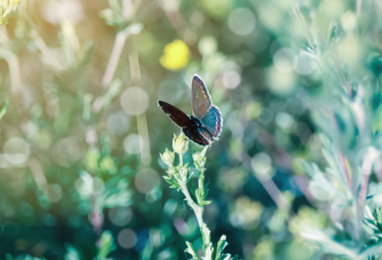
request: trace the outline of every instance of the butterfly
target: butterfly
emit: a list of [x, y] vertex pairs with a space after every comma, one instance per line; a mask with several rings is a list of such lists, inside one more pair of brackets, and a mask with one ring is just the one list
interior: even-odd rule
[[163, 101], [158, 101], [158, 105], [169, 117], [173, 122], [181, 128], [183, 132], [189, 139], [202, 146], [210, 145], [219, 135], [222, 130], [223, 121], [221, 113], [217, 106], [212, 105], [211, 97], [201, 77], [195, 74], [192, 81], [192, 115], [188, 116], [182, 111], [174, 106]]

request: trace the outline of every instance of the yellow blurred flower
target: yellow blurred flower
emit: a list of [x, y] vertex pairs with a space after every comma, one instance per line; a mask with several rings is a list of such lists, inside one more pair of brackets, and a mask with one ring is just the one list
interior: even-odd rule
[[160, 58], [160, 64], [165, 68], [169, 70], [176, 71], [181, 69], [185, 67], [188, 63], [191, 55], [188, 46], [182, 41], [177, 39], [167, 44], [164, 48], [163, 54]]
[[0, 25], [1, 25], [7, 22], [7, 19], [11, 12], [15, 11], [20, 0], [3, 0], [1, 1], [0, 2]]

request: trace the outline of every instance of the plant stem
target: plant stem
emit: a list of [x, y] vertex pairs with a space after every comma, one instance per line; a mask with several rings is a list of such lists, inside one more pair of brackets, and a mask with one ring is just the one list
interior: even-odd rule
[[144, 114], [138, 115], [136, 116], [137, 120], [137, 129], [138, 133], [141, 138], [139, 138], [140, 152], [140, 159], [142, 164], [145, 165], [150, 165], [151, 161], [150, 144], [150, 140], [148, 130], [147, 120], [146, 113], [142, 113]]
[[137, 34], [143, 29], [143, 25], [139, 23], [128, 27], [122, 31], [118, 32], [110, 58], [104, 76], [102, 80], [102, 85], [106, 88], [108, 88], [112, 80], [120, 58], [123, 48], [128, 37], [133, 34]]
[[188, 190], [187, 186], [185, 182], [181, 182], [181, 190], [184, 195], [186, 198], [188, 204], [192, 209], [193, 210], [197, 220], [203, 240], [203, 246], [204, 258], [202, 259], [212, 259], [212, 251], [205, 249], [209, 246], [210, 242], [210, 231], [207, 226], [203, 221], [203, 207], [201, 207], [195, 203], [190, 194]]
[[[197, 220], [203, 240], [203, 248], [204, 258], [202, 259], [212, 259], [212, 251], [210, 250], [205, 250], [207, 249], [211, 241], [210, 240], [210, 231], [205, 223], [204, 224], [203, 218], [203, 214], [204, 208], [196, 203], [195, 202], [191, 196], [189, 191], [187, 187], [187, 176], [185, 176], [187, 175], [181, 176], [180, 184], [181, 190], [184, 195], [186, 199], [187, 203], [192, 209], [193, 210]], [[204, 176], [204, 172], [203, 170], [200, 174], [199, 179], [199, 188], [204, 188], [204, 182], [203, 184]], [[180, 166], [183, 166], [183, 155], [179, 153]]]
[[32, 175], [39, 190], [43, 190], [43, 189], [48, 183], [46, 177], [45, 177], [43, 169], [40, 163], [36, 158], [32, 157], [33, 158], [30, 158], [28, 162]]
[[4, 48], [0, 48], [0, 58], [1, 58], [5, 59], [8, 64], [10, 77], [11, 77], [12, 91], [14, 95], [21, 95], [22, 89], [22, 83], [21, 79], [20, 68], [18, 58], [15, 54], [8, 49]]
[[205, 178], [204, 174], [204, 170], [203, 169], [200, 173], [198, 180], [198, 182], [199, 190], [203, 191], [203, 197], [204, 195], [204, 178]]
[[361, 11], [362, 0], [357, 0], [356, 3], [356, 12], [358, 16], [360, 15]]
[[49, 48], [43, 40], [35, 30], [31, 30], [30, 35], [33, 38], [34, 42], [41, 52], [44, 57], [54, 69], [54, 70], [59, 71], [61, 71], [65, 69], [63, 67], [52, 53]]
[[375, 160], [379, 155], [379, 153], [375, 148], [371, 147], [370, 146], [365, 154], [364, 159], [362, 166], [362, 172], [361, 172], [363, 176], [359, 193], [358, 199], [357, 222], [356, 221], [357, 226], [357, 230], [361, 233], [362, 220], [362, 216], [364, 207], [364, 203], [366, 198], [367, 189], [369, 182], [369, 178], [373, 164]]
[[[205, 225], [202, 218], [203, 212], [203, 208], [196, 204], [192, 198], [185, 183], [183, 182], [181, 186], [181, 189], [186, 198], [187, 202], [194, 212], [198, 222], [198, 224], [202, 231], [202, 226]], [[205, 244], [205, 239], [203, 236], [203, 244]]]
[[275, 183], [271, 178], [264, 178], [260, 176], [256, 176], [256, 177], [271, 198], [279, 209], [283, 210], [287, 210], [291, 208], [291, 206], [287, 199], [285, 197]]
[[183, 166], [183, 154], [179, 154], [179, 159], [180, 161], [179, 165], [182, 166]]

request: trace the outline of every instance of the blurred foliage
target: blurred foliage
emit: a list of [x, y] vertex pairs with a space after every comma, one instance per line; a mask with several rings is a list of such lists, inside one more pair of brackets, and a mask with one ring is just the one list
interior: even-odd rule
[[[382, 259], [382, 238], [381, 184], [382, 75], [381, 33], [382, 6], [379, 1], [307, 0], [266, 1], [260, 0], [201, 0], [197, 1], [163, 0], [66, 0], [3, 1], [0, 5], [0, 120], [0, 259], [179, 259], [204, 255], [208, 250], [205, 238], [200, 233], [200, 220], [184, 199], [184, 193], [170, 188], [163, 177], [175, 188], [181, 188], [173, 175], [164, 173], [172, 164], [176, 174], [187, 167], [185, 183], [192, 201], [202, 208], [201, 218], [218, 257], [228, 253], [242, 259]], [[185, 164], [178, 169], [175, 153], [168, 151], [173, 134], [180, 131], [156, 105], [158, 100], [168, 101], [190, 114], [190, 87], [193, 73], [201, 75], [224, 118], [223, 132], [204, 155], [195, 143], [175, 142], [173, 148]]]
[[17, 9], [17, 6], [20, 1], [21, 0], [4, 0], [6, 1], [2, 1], [0, 5], [0, 25], [1, 25], [7, 22], [7, 19], [9, 15]]

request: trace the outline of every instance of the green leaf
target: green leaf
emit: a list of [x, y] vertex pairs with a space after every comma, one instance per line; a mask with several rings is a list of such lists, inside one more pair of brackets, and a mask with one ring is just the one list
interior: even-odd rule
[[342, 241], [342, 243], [335, 241], [330, 237], [323, 231], [315, 227], [314, 228], [305, 226], [307, 227], [304, 227], [304, 231], [300, 233], [303, 238], [308, 239], [317, 243], [322, 246], [325, 250], [326, 253], [334, 254], [335, 255], [342, 255], [350, 257], [352, 259], [357, 259], [357, 255], [358, 249], [354, 247], [352, 248], [345, 247], [346, 241]]
[[70, 245], [66, 247], [67, 250], [65, 256], [65, 260], [80, 260], [81, 258], [79, 253], [77, 249]]
[[146, 244], [141, 254], [141, 260], [150, 260], [153, 252], [153, 248], [150, 242], [150, 239]]
[[178, 181], [170, 176], [163, 176], [163, 178], [164, 178], [166, 182], [170, 184], [170, 188], [180, 189], [181, 186], [180, 185]]
[[114, 239], [111, 232], [109, 231], [104, 231], [101, 236], [99, 244], [99, 249], [97, 257], [97, 259], [101, 260], [102, 259], [106, 259], [107, 257], [110, 253], [111, 252], [116, 249], [116, 245], [115, 244]]
[[195, 251], [192, 245], [189, 241], [186, 241], [187, 249], [186, 247], [185, 252], [191, 255], [193, 260], [199, 260], [199, 259], [196, 252]]
[[361, 254], [361, 256], [368, 257], [370, 257], [378, 255], [382, 255], [382, 244], [380, 243], [376, 245], [374, 245], [365, 249]]
[[221, 260], [228, 259], [230, 258], [230, 254], [224, 254], [223, 251], [228, 244], [228, 242], [226, 240], [226, 236], [224, 235], [222, 235], [218, 242], [217, 247], [215, 260]]

